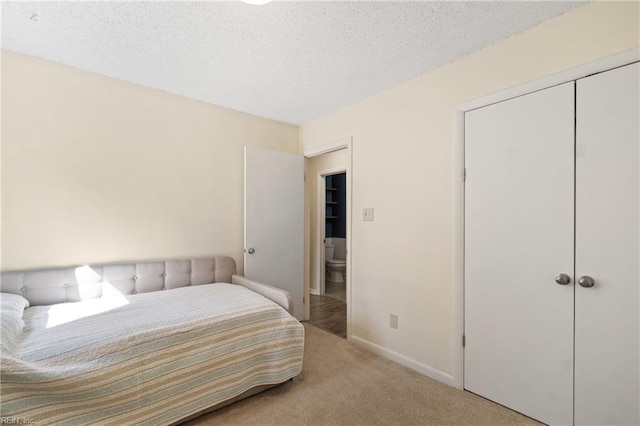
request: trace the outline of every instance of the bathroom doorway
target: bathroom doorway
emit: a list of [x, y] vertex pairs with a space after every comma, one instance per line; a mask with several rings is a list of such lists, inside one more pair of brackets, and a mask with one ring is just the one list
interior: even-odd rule
[[350, 274], [349, 268], [350, 262], [349, 246], [350, 226], [350, 140], [338, 148], [334, 144], [326, 150], [309, 155], [306, 151], [306, 180], [308, 231], [307, 235], [309, 259], [307, 272], [308, 282], [308, 319], [310, 324], [347, 339], [349, 326]]
[[316, 248], [315, 252], [317, 257], [317, 278], [315, 290], [311, 292], [310, 299], [311, 310], [310, 315], [310, 323], [324, 330], [345, 338], [347, 337], [347, 235], [346, 231], [347, 217], [347, 174], [345, 169], [318, 170], [316, 217], [317, 229]]
[[320, 208], [324, 205], [324, 219], [320, 216], [320, 221], [324, 223], [324, 262], [325, 268], [320, 270], [320, 294], [340, 300], [346, 303], [346, 197], [346, 170], [338, 173], [320, 174], [324, 181], [324, 190], [320, 189], [320, 195], [324, 194], [324, 203], [321, 203]]

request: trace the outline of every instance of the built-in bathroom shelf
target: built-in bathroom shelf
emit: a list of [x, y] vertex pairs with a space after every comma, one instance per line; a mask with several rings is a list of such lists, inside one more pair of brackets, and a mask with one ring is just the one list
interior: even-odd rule
[[[328, 199], [326, 199], [326, 204], [328, 207], [330, 214], [326, 215], [325, 214], [325, 219], [328, 220], [335, 220], [339, 217], [331, 213], [335, 213], [334, 212], [332, 208], [338, 205], [338, 203], [339, 202]], [[331, 191], [336, 192], [338, 189], [334, 187], [327, 186], [325, 188], [327, 192]], [[329, 194], [327, 194], [327, 198], [333, 198], [333, 196], [329, 196]]]
[[345, 238], [346, 234], [345, 207], [347, 205], [346, 196], [346, 173], [341, 173], [324, 177], [324, 190], [322, 194], [324, 197], [324, 203], [321, 202], [321, 207], [324, 211], [325, 237], [330, 238]]

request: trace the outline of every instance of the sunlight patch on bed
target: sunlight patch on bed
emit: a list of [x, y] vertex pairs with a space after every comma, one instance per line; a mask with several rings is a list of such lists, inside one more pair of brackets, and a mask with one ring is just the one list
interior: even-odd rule
[[101, 274], [99, 273], [93, 268], [87, 265], [75, 268], [74, 273], [76, 281], [78, 285], [78, 292], [80, 300], [94, 299], [94, 298], [102, 296], [103, 293], [101, 289], [103, 281]]
[[46, 328], [49, 328], [64, 324], [84, 318], [106, 312], [125, 305], [129, 303], [123, 296], [121, 300], [117, 298], [105, 298], [93, 299], [80, 302], [68, 303], [53, 305], [49, 308], [48, 315], [48, 319]]
[[[90, 266], [76, 267], [76, 275], [81, 302], [64, 303], [51, 306], [48, 311], [48, 318], [46, 328], [50, 328], [88, 317], [100, 314], [120, 307], [129, 304], [129, 302], [124, 295], [119, 292], [111, 283], [105, 280], [94, 270]], [[102, 286], [102, 297], [96, 297], [95, 289], [83, 283], [96, 283], [100, 282]]]

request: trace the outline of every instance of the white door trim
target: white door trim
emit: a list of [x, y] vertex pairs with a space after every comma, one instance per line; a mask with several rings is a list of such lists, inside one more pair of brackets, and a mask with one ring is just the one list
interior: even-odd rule
[[[305, 158], [311, 158], [342, 149], [347, 149], [346, 180], [346, 201], [347, 199], [346, 214], [347, 218], [346, 225], [346, 263], [347, 267], [346, 276], [347, 323], [347, 340], [351, 339], [351, 305], [352, 274], [351, 251], [352, 207], [352, 137], [350, 136], [332, 142], [305, 150], [303, 154]], [[305, 319], [310, 317], [309, 291], [308, 286], [305, 290]], [[322, 252], [321, 259], [323, 264], [318, 264], [319, 267], [324, 268], [324, 250]], [[305, 271], [305, 275], [309, 275], [309, 271]], [[311, 262], [318, 261], [311, 258]], [[324, 228], [324, 222], [322, 221], [322, 228]], [[310, 226], [308, 222], [304, 226]], [[344, 171], [344, 168], [339, 169]], [[318, 232], [316, 228], [315, 232]]]
[[640, 48], [634, 48], [626, 51], [516, 86], [459, 104], [454, 109], [454, 229], [454, 274], [453, 311], [454, 315], [453, 334], [453, 355], [452, 382], [455, 387], [463, 390], [464, 382], [464, 350], [462, 344], [462, 337], [464, 333], [464, 185], [465, 166], [464, 161], [464, 122], [465, 112], [512, 98], [585, 77], [589, 75], [626, 65], [640, 60]]
[[539, 90], [564, 83], [632, 63], [640, 60], [640, 48], [635, 48], [616, 54], [585, 64], [509, 88], [459, 104], [456, 109], [467, 111]]
[[304, 150], [304, 157], [309, 158], [346, 148], [351, 149], [352, 137], [346, 137], [331, 142]]
[[325, 285], [325, 269], [323, 266], [325, 262], [325, 252], [322, 248], [326, 233], [326, 182], [321, 173], [318, 173], [317, 184], [317, 211], [316, 215], [317, 219], [316, 235], [317, 249], [318, 254], [316, 259], [311, 259], [311, 262], [315, 262], [318, 273], [317, 279], [319, 295], [324, 295], [326, 290]]

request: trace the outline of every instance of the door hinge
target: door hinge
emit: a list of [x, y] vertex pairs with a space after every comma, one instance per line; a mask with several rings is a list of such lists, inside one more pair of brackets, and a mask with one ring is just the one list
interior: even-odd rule
[[465, 347], [466, 343], [466, 336], [464, 335], [462, 335], [462, 346]]
[[463, 173], [463, 181], [466, 181], [467, 174], [467, 170], [468, 169], [464, 168]]

